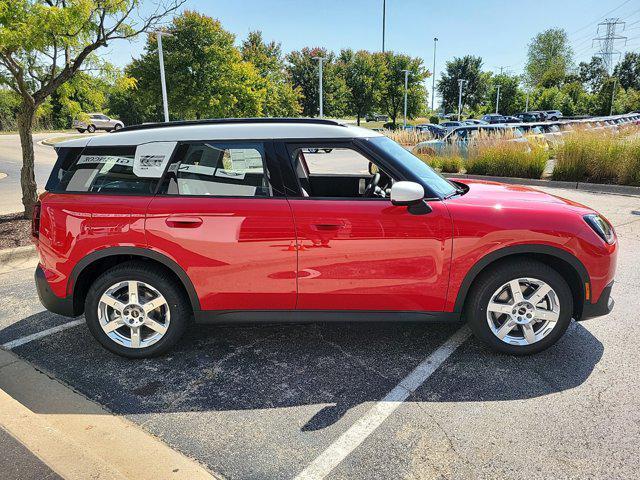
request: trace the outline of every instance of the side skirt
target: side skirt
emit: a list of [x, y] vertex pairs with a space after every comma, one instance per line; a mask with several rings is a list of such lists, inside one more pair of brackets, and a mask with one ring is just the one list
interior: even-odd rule
[[226, 323], [278, 323], [331, 322], [395, 322], [399, 321], [416, 322], [453, 322], [461, 320], [461, 314], [456, 312], [427, 312], [405, 311], [351, 311], [321, 310], [251, 310], [247, 311], [233, 310], [218, 311], [214, 310], [195, 311], [195, 322], [203, 324]]

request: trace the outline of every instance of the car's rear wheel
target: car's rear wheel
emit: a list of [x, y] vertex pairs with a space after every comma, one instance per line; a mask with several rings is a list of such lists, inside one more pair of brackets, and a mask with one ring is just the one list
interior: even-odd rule
[[122, 128], [123, 127], [119, 124], [115, 124], [113, 128], [114, 131], [116, 131]]
[[564, 334], [571, 320], [573, 309], [573, 299], [571, 291], [566, 281], [557, 271], [545, 264], [531, 260], [519, 260], [514, 262], [502, 263], [484, 273], [476, 280], [465, 305], [465, 316], [475, 336], [495, 350], [511, 354], [522, 355], [537, 353], [551, 346]]
[[174, 346], [183, 333], [191, 312], [184, 293], [169, 274], [161, 268], [134, 261], [115, 266], [98, 277], [89, 289], [85, 304], [85, 315], [89, 329], [94, 337], [107, 349], [119, 355], [130, 358], [145, 358], [161, 355]]
[[84, 133], [85, 131], [85, 129], [79, 128], [77, 128], [77, 131], [80, 133]]
[[96, 129], [94, 125], [90, 125], [87, 127], [87, 131], [90, 133], [94, 133]]

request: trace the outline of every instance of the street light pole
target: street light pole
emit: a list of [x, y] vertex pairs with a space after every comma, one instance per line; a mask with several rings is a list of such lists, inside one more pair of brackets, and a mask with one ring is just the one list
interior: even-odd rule
[[530, 93], [528, 90], [526, 96], [526, 101], [525, 112], [528, 112], [529, 104], [529, 97]]
[[155, 31], [158, 45], [159, 61], [160, 67], [161, 87], [163, 103], [164, 117], [165, 122], [169, 122], [169, 115], [167, 95], [165, 75], [164, 62], [163, 57], [162, 36], [174, 36], [168, 33], [160, 31]]
[[407, 123], [407, 110], [408, 88], [408, 76], [410, 71], [408, 70], [402, 70], [402, 73], [403, 71], [405, 75], [404, 84], [404, 126], [406, 129]]
[[386, 52], [385, 51], [385, 39], [386, 19], [386, 0], [383, 0], [383, 6], [382, 27], [382, 53]]
[[458, 121], [462, 120], [461, 119], [462, 105], [462, 96], [463, 86], [466, 81], [467, 80], [462, 79], [458, 79], [459, 89], [458, 113]]
[[499, 108], [500, 90], [501, 86], [499, 85], [497, 85], [496, 103], [496, 109], [495, 113], [498, 114]]
[[615, 95], [617, 80], [616, 76], [615, 78], [614, 76], [614, 81], [611, 99], [610, 113], [609, 115], [611, 116], [613, 111]]
[[323, 119], [323, 62], [327, 57], [313, 57], [314, 59], [319, 61], [319, 117]]
[[434, 51], [433, 62], [432, 83], [432, 104], [431, 108], [433, 112], [434, 110], [435, 94], [435, 86], [436, 64], [436, 50], [438, 39], [437, 37], [434, 37]]

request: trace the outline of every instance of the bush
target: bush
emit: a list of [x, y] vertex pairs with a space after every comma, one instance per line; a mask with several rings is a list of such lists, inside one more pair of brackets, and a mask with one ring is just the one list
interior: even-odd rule
[[489, 145], [484, 145], [470, 150], [468, 159], [466, 163], [466, 171], [470, 174], [525, 178], [541, 178], [549, 158], [549, 151], [540, 144], [508, 141], [504, 141]]
[[588, 181], [598, 183], [616, 183], [630, 185], [640, 185], [640, 139], [636, 132], [622, 131], [618, 134], [606, 130], [596, 131], [577, 130], [566, 136], [564, 143], [558, 146], [553, 176], [554, 180], [577, 181]]
[[440, 118], [438, 116], [434, 115], [433, 115], [429, 117], [429, 122], [433, 124], [439, 124], [439, 122]]
[[457, 173], [461, 172], [464, 166], [464, 161], [462, 157], [456, 155], [446, 156], [436, 156], [420, 154], [416, 154], [419, 158], [433, 168], [444, 173]]

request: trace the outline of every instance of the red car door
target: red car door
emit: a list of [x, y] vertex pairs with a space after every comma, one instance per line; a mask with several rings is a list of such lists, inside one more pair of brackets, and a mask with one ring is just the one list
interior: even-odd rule
[[149, 246], [172, 258], [185, 270], [194, 285], [202, 310], [274, 310], [295, 308], [296, 294], [296, 252], [294, 247], [295, 235], [292, 213], [287, 201], [269, 180], [271, 176], [263, 143], [192, 142], [179, 145], [173, 163], [169, 166], [160, 192], [149, 205], [145, 227]]
[[301, 310], [381, 310], [435, 312], [443, 312], [447, 291], [451, 251], [452, 224], [446, 206], [440, 201], [430, 202], [431, 212], [421, 213], [403, 206], [394, 206], [388, 198], [368, 198], [363, 195], [364, 185], [373, 176], [367, 171], [370, 159], [353, 145], [336, 144], [328, 145], [335, 148], [308, 148], [315, 145], [294, 144], [288, 145], [286, 155], [292, 164], [289, 177], [298, 177], [300, 194], [289, 198], [296, 226], [298, 257], [298, 297], [297, 308]]
[[290, 200], [295, 219], [298, 242], [298, 310], [382, 310], [409, 311], [443, 311], [447, 291], [451, 245], [451, 221], [444, 203], [436, 202], [431, 203], [432, 212], [422, 215], [413, 215], [406, 207], [396, 206], [385, 200], [326, 200], [301, 198]]

